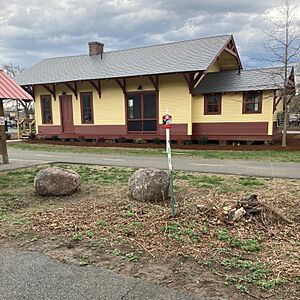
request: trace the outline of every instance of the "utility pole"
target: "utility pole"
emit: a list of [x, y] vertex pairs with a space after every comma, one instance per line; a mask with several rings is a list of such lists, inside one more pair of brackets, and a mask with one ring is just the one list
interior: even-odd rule
[[0, 99], [0, 132], [1, 130], [0, 139], [0, 147], [2, 158], [3, 165], [4, 164], [8, 164], [9, 162], [7, 148], [6, 139], [5, 124], [4, 111], [3, 104], [3, 100]]

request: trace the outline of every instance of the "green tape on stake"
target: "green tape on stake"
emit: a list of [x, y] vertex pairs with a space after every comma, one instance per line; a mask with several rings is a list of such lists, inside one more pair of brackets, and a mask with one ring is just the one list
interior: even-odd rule
[[171, 201], [172, 217], [175, 217], [176, 213], [175, 208], [175, 200], [174, 196], [173, 181], [173, 173], [174, 172], [170, 171], [170, 185]]

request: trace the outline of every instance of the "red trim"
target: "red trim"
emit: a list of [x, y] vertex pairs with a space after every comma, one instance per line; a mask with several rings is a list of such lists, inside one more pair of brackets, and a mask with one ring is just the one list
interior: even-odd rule
[[[243, 95], [243, 100], [242, 113], [245, 114], [257, 114], [262, 113], [262, 92], [260, 91], [253, 91], [249, 92], [244, 92]], [[253, 95], [258, 96], [258, 111], [248, 111], [246, 110], [246, 106], [247, 102], [246, 102], [248, 94], [249, 95]]]
[[[48, 95], [41, 95], [40, 98], [41, 109], [42, 123], [45, 124], [53, 124], [53, 119], [52, 102], [52, 98], [50, 94], [46, 94]], [[51, 121], [47, 121], [45, 120], [44, 111], [46, 110], [44, 106], [45, 106], [45, 100], [50, 100], [50, 109], [49, 109], [51, 113]]]
[[[81, 115], [81, 124], [94, 124], [94, 112], [93, 97], [93, 93], [91, 92], [80, 92], [80, 99]], [[84, 120], [84, 112], [83, 101], [83, 97], [87, 95], [91, 96], [90, 97], [91, 105], [90, 110], [91, 108], [92, 120], [88, 122], [86, 122]]]
[[[220, 93], [216, 94], [205, 94], [204, 97], [204, 115], [216, 115], [221, 114], [222, 108], [222, 94]], [[207, 98], [211, 96], [217, 96], [218, 98], [218, 111], [216, 112], [209, 112], [208, 109], [208, 100]]]
[[63, 133], [62, 130], [62, 126], [60, 125], [39, 125], [38, 128], [38, 135], [49, 135], [47, 136], [56, 135], [61, 135]]
[[218, 139], [222, 137], [229, 140], [229, 136], [230, 137], [234, 136], [241, 140], [245, 139], [245, 136], [268, 136], [268, 122], [222, 122], [218, 123], [193, 123], [193, 135], [202, 136], [207, 136], [211, 139]]
[[[121, 137], [124, 137], [128, 139], [142, 138], [147, 139], [160, 138], [161, 140], [165, 140], [166, 131], [164, 130], [162, 124], [158, 124], [158, 132], [154, 133], [143, 134], [139, 133], [127, 133], [127, 125], [74, 125], [74, 134], [63, 133], [62, 126], [58, 125], [42, 125], [38, 126], [39, 136], [46, 136], [51, 137], [52, 135], [56, 135], [62, 138], [77, 138], [83, 136], [87, 138], [98, 138], [102, 137], [108, 139], [117, 139]], [[172, 124], [171, 135], [172, 140], [181, 140], [185, 139], [188, 140], [192, 137], [187, 135], [187, 124]]]

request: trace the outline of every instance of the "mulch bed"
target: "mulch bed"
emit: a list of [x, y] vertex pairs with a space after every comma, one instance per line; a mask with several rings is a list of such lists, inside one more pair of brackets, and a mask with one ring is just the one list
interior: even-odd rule
[[[210, 144], [202, 145], [194, 144], [188, 145], [173, 144], [172, 147], [173, 149], [192, 150], [223, 150], [246, 151], [269, 150], [292, 151], [300, 151], [300, 138], [295, 137], [297, 138], [291, 137], [288, 138], [288, 147], [282, 148], [279, 142], [273, 145], [265, 145], [261, 144], [245, 145], [242, 143], [234, 146], [230, 144], [223, 146], [216, 144]], [[131, 148], [142, 148], [165, 149], [165, 144], [163, 143], [160, 144], [150, 143], [137, 144], [132, 142], [123, 142], [111, 143], [99, 142], [99, 143], [83, 141], [64, 141], [60, 140], [56, 141], [50, 140], [37, 140], [33, 141], [27, 141], [27, 143], [34, 144], [48, 144], [55, 145], [78, 146], [108, 147]]]

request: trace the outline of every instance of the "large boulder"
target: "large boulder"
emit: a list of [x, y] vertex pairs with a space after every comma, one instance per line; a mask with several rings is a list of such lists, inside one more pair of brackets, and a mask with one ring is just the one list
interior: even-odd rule
[[170, 180], [169, 182], [169, 176], [168, 172], [162, 170], [151, 168], [147, 169], [139, 169], [130, 177], [129, 182], [129, 190], [133, 198], [137, 200], [144, 201], [149, 201], [153, 202], [165, 200], [168, 196]]
[[74, 171], [60, 168], [56, 167], [52, 167], [41, 170], [34, 179], [34, 184], [36, 192], [40, 195], [48, 195], [61, 196], [70, 194], [75, 192], [79, 187], [81, 183], [80, 175]]

